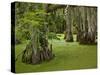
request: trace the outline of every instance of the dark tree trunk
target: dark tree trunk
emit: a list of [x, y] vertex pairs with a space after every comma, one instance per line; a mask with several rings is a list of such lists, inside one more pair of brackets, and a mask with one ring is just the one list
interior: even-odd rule
[[[80, 32], [80, 36], [79, 40], [80, 44], [95, 44], [95, 40], [97, 39], [95, 39], [96, 35], [96, 19], [95, 21], [96, 17], [96, 14], [95, 16], [96, 11], [94, 9], [96, 8], [90, 7], [82, 7], [81, 12], [82, 26], [82, 30]], [[95, 13], [94, 14], [94, 12], [95, 12]]]
[[22, 62], [30, 64], [37, 64], [43, 62], [43, 61], [47, 61], [53, 58], [54, 56], [54, 54], [52, 52], [52, 48], [51, 44], [49, 48], [48, 45], [48, 41], [45, 36], [41, 31], [39, 34], [39, 32], [35, 30], [34, 29], [33, 36], [30, 42], [26, 47], [25, 51], [23, 53], [22, 58]]

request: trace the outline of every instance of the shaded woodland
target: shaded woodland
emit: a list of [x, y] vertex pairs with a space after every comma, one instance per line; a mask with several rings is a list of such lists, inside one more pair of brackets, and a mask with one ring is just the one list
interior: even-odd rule
[[[15, 39], [16, 45], [20, 44], [21, 43], [25, 40], [29, 40], [29, 42], [24, 50], [21, 52], [22, 56], [22, 61], [23, 63], [34, 64], [38, 64], [44, 61], [48, 61], [56, 57], [56, 56], [53, 52], [53, 48], [52, 42], [49, 42], [49, 40], [55, 39], [60, 40], [57, 36], [57, 34], [65, 34], [64, 35], [63, 40], [64, 38], [65, 42], [77, 42], [80, 44], [86, 44], [90, 45], [97, 44], [97, 7], [82, 6], [70, 5], [61, 5], [53, 4], [55, 5], [50, 4], [46, 4], [24, 3], [16, 3], [16, 21], [15, 34], [16, 38]], [[73, 35], [76, 35], [76, 40], [74, 40]], [[58, 35], [59, 36], [61, 35]], [[17, 62], [17, 59], [16, 60]]]

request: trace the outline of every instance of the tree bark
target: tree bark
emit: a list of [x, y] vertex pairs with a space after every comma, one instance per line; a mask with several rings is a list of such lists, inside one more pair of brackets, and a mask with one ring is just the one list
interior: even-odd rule
[[81, 11], [82, 25], [82, 29], [80, 33], [80, 37], [79, 40], [80, 44], [95, 44], [95, 42], [96, 38], [95, 40], [96, 34], [95, 36], [96, 32], [96, 28], [97, 24], [96, 26], [96, 22], [95, 18], [96, 20], [96, 15], [94, 15], [94, 12], [96, 12], [93, 7], [82, 7]]
[[23, 53], [22, 58], [22, 62], [30, 64], [38, 64], [44, 61], [47, 61], [53, 58], [54, 56], [54, 54], [52, 52], [52, 47], [50, 47], [52, 46], [48, 47], [48, 41], [45, 36], [46, 35], [41, 32], [39, 32], [35, 29], [33, 33], [33, 36], [30, 42], [26, 47], [25, 51]]
[[65, 9], [65, 15], [66, 23], [66, 27], [65, 40], [68, 42], [73, 42], [73, 37], [71, 27], [72, 27], [72, 23], [71, 12], [71, 7], [69, 6], [68, 5]]

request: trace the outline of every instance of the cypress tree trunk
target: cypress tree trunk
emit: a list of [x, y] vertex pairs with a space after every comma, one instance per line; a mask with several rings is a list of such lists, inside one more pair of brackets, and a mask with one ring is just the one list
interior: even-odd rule
[[95, 44], [95, 42], [96, 38], [95, 40], [96, 34], [96, 28], [97, 24], [96, 26], [96, 22], [95, 18], [96, 20], [96, 15], [94, 15], [94, 12], [96, 12], [93, 7], [82, 7], [81, 11], [82, 9], [81, 13], [82, 23], [82, 26], [83, 28], [80, 35], [80, 39], [79, 40], [80, 44]]
[[29, 43], [26, 47], [25, 51], [23, 53], [22, 58], [22, 62], [30, 64], [36, 64], [40, 63], [44, 61], [47, 61], [53, 58], [54, 56], [52, 52], [52, 46], [51, 44], [49, 48], [48, 44], [48, 40], [46, 38], [45, 34], [42, 33], [44, 32], [40, 32], [36, 29], [34, 29], [33, 35], [31, 41]]
[[81, 13], [80, 14], [81, 10], [80, 11], [81, 7], [74, 7], [74, 17], [75, 25], [77, 32], [76, 42], [77, 41], [79, 41], [81, 32], [83, 28], [82, 24]]
[[68, 5], [65, 9], [65, 15], [66, 23], [66, 27], [65, 40], [68, 42], [73, 42], [73, 37], [71, 27], [72, 22], [71, 15], [71, 7], [69, 6]]
[[[52, 52], [52, 45], [49, 46], [47, 36], [46, 37], [47, 34], [46, 33], [48, 29], [47, 30], [47, 25], [45, 24], [45, 20], [47, 22], [46, 18], [48, 18], [46, 16], [48, 15], [43, 15], [44, 19], [44, 23], [43, 27], [39, 28], [34, 28], [33, 31], [32, 36], [33, 34], [31, 41], [30, 42], [26, 47], [25, 51], [23, 53], [22, 58], [22, 62], [26, 63], [35, 64], [41, 63], [41, 62], [50, 60], [51, 59], [55, 56], [54, 55]], [[45, 8], [43, 9], [47, 10], [49, 5], [44, 6]]]
[[95, 21], [96, 17], [95, 12], [97, 12], [93, 9], [95, 8], [87, 8], [88, 10], [87, 9], [88, 16], [87, 14], [88, 26], [88, 36], [87, 40], [88, 38], [88, 43], [95, 43], [96, 31], [96, 19]]

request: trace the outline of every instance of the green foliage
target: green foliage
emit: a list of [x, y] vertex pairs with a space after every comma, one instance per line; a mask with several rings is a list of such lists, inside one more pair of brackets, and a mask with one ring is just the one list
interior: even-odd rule
[[52, 39], [50, 40], [54, 39], [61, 40], [57, 37], [56, 33], [52, 32], [49, 32], [48, 35], [48, 39]]
[[[17, 37], [20, 41], [25, 40], [26, 40], [30, 39], [33, 32], [34, 27], [35, 28], [39, 29], [40, 28], [44, 25], [44, 15], [47, 13], [44, 12], [43, 5], [41, 4], [37, 4], [37, 5], [29, 3], [16, 3], [16, 29], [15, 27], [16, 31], [16, 39]], [[39, 7], [40, 6], [42, 7]]]
[[39, 35], [40, 46], [43, 47], [47, 46], [48, 44], [47, 39], [45, 39], [46, 37], [43, 32], [40, 32]]
[[67, 25], [63, 22], [65, 22], [63, 10], [61, 9], [59, 9], [53, 13], [52, 12], [50, 13], [49, 14], [47, 18], [48, 23], [48, 27], [51, 32], [54, 32], [61, 33], [65, 30], [64, 25]]

